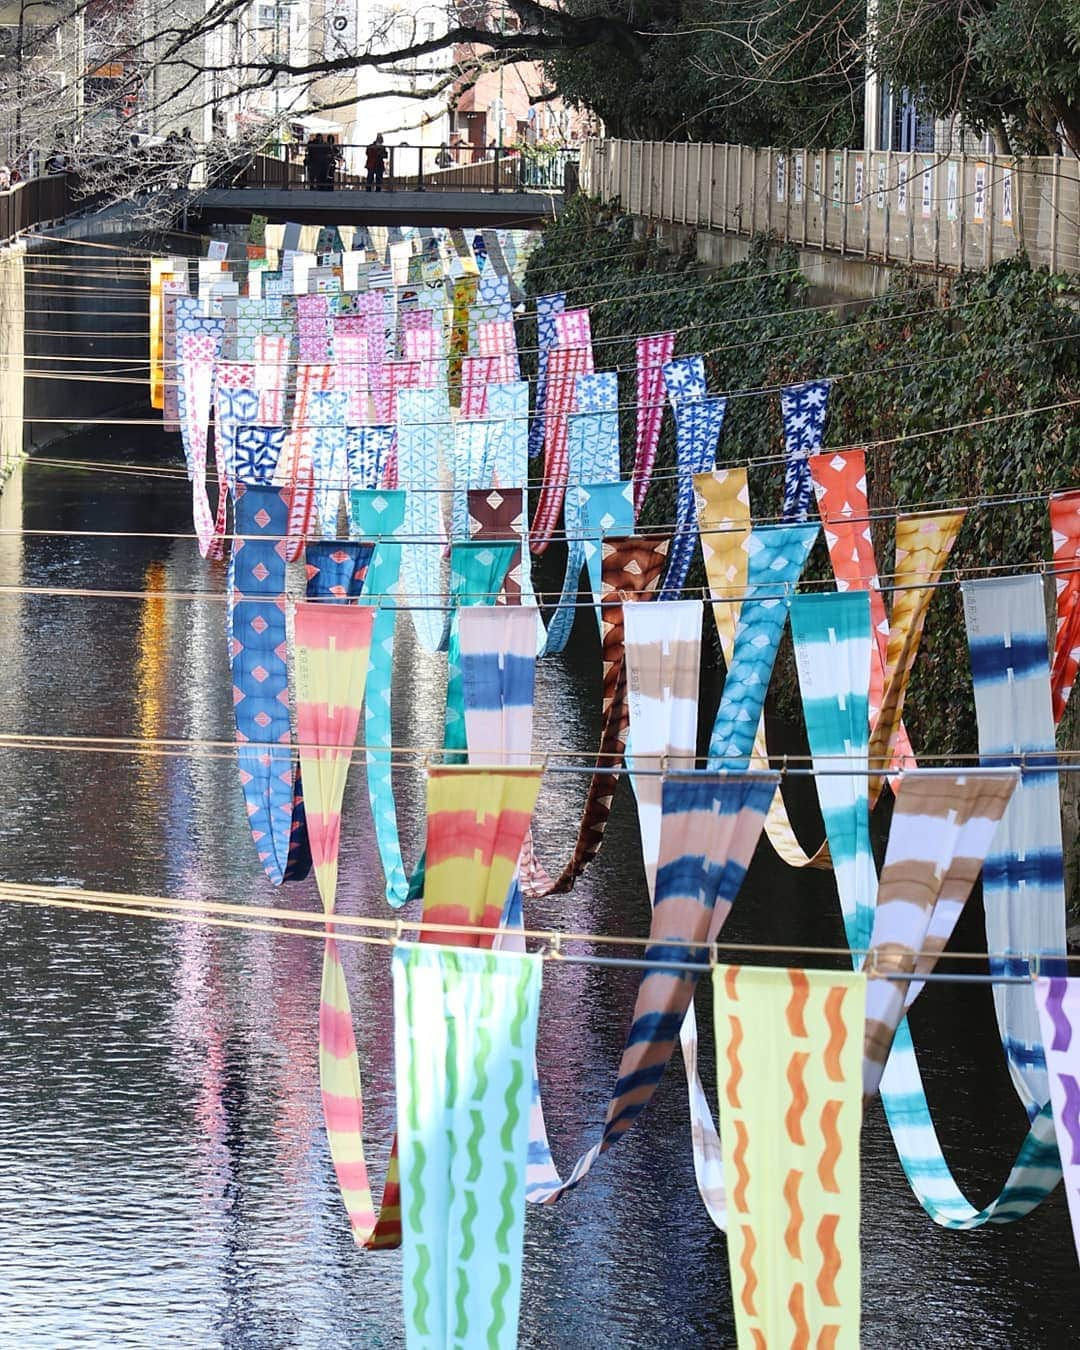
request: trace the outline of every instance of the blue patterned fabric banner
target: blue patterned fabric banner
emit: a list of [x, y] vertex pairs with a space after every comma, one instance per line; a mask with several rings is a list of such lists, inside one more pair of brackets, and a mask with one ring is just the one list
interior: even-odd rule
[[305, 548], [306, 586], [306, 598], [310, 600], [326, 600], [345, 603], [360, 596], [364, 589], [367, 572], [374, 544], [334, 540], [309, 543]]
[[[709, 767], [735, 769], [748, 767], [756, 731], [794, 589], [819, 531], [815, 524], [761, 526], [754, 529], [747, 538], [748, 569], [747, 586], [736, 631], [732, 664], [713, 728], [709, 749]], [[729, 694], [728, 684], [736, 682]]]
[[309, 395], [307, 417], [311, 428], [310, 443], [316, 486], [316, 501], [320, 526], [324, 536], [337, 537], [340, 508], [348, 477], [346, 415], [348, 395], [345, 391], [327, 390], [313, 390]]
[[[1055, 764], [1055, 729], [1051, 703], [1049, 651], [1043, 577], [1032, 575], [964, 582], [962, 589], [974, 689], [981, 763], [993, 766], [1025, 764]], [[1016, 960], [991, 960], [994, 974], [1028, 975], [1028, 954], [1039, 954], [1041, 976], [1065, 976], [1066, 918], [1059, 791], [1056, 773], [1035, 773], [1021, 777], [983, 865], [983, 892], [988, 952], [1016, 954]], [[1033, 1116], [1051, 1099], [1033, 985], [993, 985], [996, 1014], [1014, 1085], [1029, 1116]]]
[[272, 885], [307, 876], [311, 866], [299, 768], [294, 769], [289, 707], [285, 605], [286, 569], [283, 538], [288, 530], [288, 495], [273, 487], [237, 485], [235, 502], [236, 542], [230, 567], [230, 653], [240, 776], [250, 828], [259, 858]]
[[244, 484], [267, 485], [271, 483], [288, 434], [285, 428], [246, 424], [239, 424], [236, 429], [234, 451], [234, 480]]
[[515, 1350], [520, 1303], [529, 1115], [543, 962], [536, 956], [424, 945], [399, 945], [393, 953], [395, 1054], [401, 1194], [406, 1343], [410, 1350], [448, 1350], [455, 1346], [482, 1346], [494, 1350]]
[[[669, 776], [663, 782], [661, 835], [654, 905], [645, 960], [708, 964], [708, 944], [721, 927], [740, 888], [761, 833], [766, 812], [779, 778], [770, 772], [749, 777], [701, 774]], [[620, 1140], [649, 1103], [671, 1057], [679, 1029], [693, 998], [698, 973], [656, 966], [642, 973], [632, 1020], [600, 1137], [563, 1179], [556, 1168], [549, 1145], [538, 1083], [534, 1089], [530, 1125], [526, 1196], [530, 1203], [552, 1203], [581, 1182], [598, 1158]]]
[[536, 296], [538, 362], [537, 366], [536, 397], [533, 419], [529, 430], [528, 453], [530, 459], [535, 459], [542, 452], [545, 437], [544, 414], [546, 399], [547, 367], [550, 350], [555, 346], [557, 339], [555, 317], [566, 310], [566, 293]]
[[782, 514], [784, 521], [806, 521], [813, 498], [813, 485], [807, 458], [820, 450], [822, 445], [830, 384], [824, 379], [782, 388], [781, 404], [785, 443], [786, 463]]
[[357, 537], [376, 540], [359, 603], [376, 605], [379, 609], [374, 619], [364, 706], [364, 739], [367, 746], [368, 790], [378, 849], [384, 872], [386, 901], [396, 908], [408, 898], [408, 878], [402, 861], [392, 778], [392, 683], [395, 627], [397, 615], [395, 595], [398, 584], [403, 546], [393, 538], [404, 526], [405, 496], [403, 491], [361, 490], [350, 493], [350, 521], [352, 531]]
[[676, 524], [667, 568], [658, 598], [665, 601], [679, 598], [687, 576], [699, 535], [695, 523], [696, 510], [693, 475], [714, 468], [728, 400], [721, 397], [707, 397], [696, 401], [681, 399], [674, 405], [676, 428], [677, 486]]
[[350, 492], [375, 489], [379, 487], [386, 469], [394, 436], [394, 428], [387, 425], [348, 426], [346, 451], [348, 470], [348, 484]]
[[[569, 418], [568, 446], [569, 464], [563, 515], [567, 541], [567, 564], [558, 605], [548, 624], [547, 639], [541, 654], [550, 655], [564, 650], [574, 624], [581, 569], [595, 555], [595, 575], [599, 574], [599, 543], [601, 531], [586, 524], [586, 499], [597, 485], [616, 484], [619, 472], [619, 451], [617, 417], [617, 378], [613, 372], [603, 372], [598, 375], [578, 375], [576, 384], [577, 396], [594, 403], [602, 400], [602, 406], [591, 411], [572, 414]], [[633, 533], [633, 518], [628, 522], [619, 512], [620, 528], [608, 528], [608, 533]], [[592, 586], [594, 594], [599, 594], [599, 583]]]
[[674, 409], [682, 401], [697, 402], [707, 397], [706, 376], [703, 357], [699, 355], [691, 355], [676, 358], [664, 364], [662, 369], [665, 388], [669, 400]]
[[407, 493], [403, 534], [420, 542], [403, 551], [401, 573], [403, 600], [413, 602], [410, 613], [421, 646], [432, 652], [444, 649], [449, 631], [449, 614], [429, 607], [439, 605], [442, 592], [441, 548], [438, 543], [444, 536], [439, 487], [440, 464], [450, 463], [451, 426], [448, 390], [444, 389], [402, 389], [398, 396], [398, 481]]
[[[792, 628], [811, 753], [816, 767], [830, 767], [830, 756], [851, 757], [853, 775], [821, 774], [816, 782], [837, 884], [846, 937], [856, 966], [869, 946], [874, 921], [877, 886], [869, 829], [868, 779], [860, 771], [867, 764], [871, 626], [868, 596], [862, 592], [794, 597], [791, 609]], [[1000, 1195], [982, 1210], [976, 1210], [960, 1191], [945, 1160], [928, 1106], [907, 1018], [899, 1024], [881, 1083], [882, 1101], [904, 1171], [919, 1202], [936, 1224], [961, 1229], [1012, 1221], [1028, 1213], [1053, 1189], [1061, 1173], [1055, 1154], [1053, 1124], [1049, 1110], [1037, 1117]]]
[[581, 488], [581, 529], [584, 536], [584, 558], [590, 590], [594, 599], [598, 625], [602, 625], [601, 605], [602, 544], [605, 537], [631, 535], [634, 527], [633, 482], [628, 480], [588, 484]]
[[227, 476], [231, 480], [237, 476], [237, 441], [241, 426], [256, 424], [259, 420], [260, 407], [258, 392], [253, 388], [231, 387], [217, 380], [215, 384], [215, 419], [216, 455], [225, 465]]
[[502, 427], [494, 421], [459, 419], [453, 429], [453, 462], [454, 490], [452, 502], [451, 539], [455, 542], [469, 539], [468, 513], [468, 490], [486, 488], [491, 485], [496, 452], [502, 436]]

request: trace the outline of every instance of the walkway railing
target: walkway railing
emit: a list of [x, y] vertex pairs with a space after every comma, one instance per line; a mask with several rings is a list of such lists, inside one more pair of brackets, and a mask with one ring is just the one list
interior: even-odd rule
[[88, 209], [94, 204], [94, 196], [86, 194], [75, 174], [55, 174], [32, 179], [0, 192], [0, 245], [9, 243], [24, 231], [58, 221], [79, 211]]
[[[568, 166], [577, 166], [580, 152], [577, 147], [549, 147], [521, 152], [512, 148], [459, 146], [447, 147], [397, 145], [388, 147], [382, 191], [468, 191], [491, 192], [562, 190]], [[332, 172], [318, 172], [318, 161], [307, 166], [304, 147], [283, 146], [277, 155], [261, 154], [224, 172], [211, 186], [233, 186], [266, 190], [323, 189], [327, 190], [358, 189], [366, 187], [366, 173], [357, 170], [364, 162], [366, 146], [338, 145], [343, 163], [354, 166], [349, 173], [338, 164]]]
[[1080, 161], [1058, 157], [951, 156], [853, 150], [754, 148], [736, 145], [592, 140], [582, 148], [581, 185], [588, 193], [618, 202], [629, 214], [746, 236], [766, 231], [797, 245], [836, 251], [846, 257], [959, 269], [978, 269], [1025, 249], [1033, 261], [1057, 271], [1080, 271]]

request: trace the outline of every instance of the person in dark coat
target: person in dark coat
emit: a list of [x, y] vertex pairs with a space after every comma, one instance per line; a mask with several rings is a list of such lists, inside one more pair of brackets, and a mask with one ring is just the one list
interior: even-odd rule
[[381, 192], [388, 153], [381, 134], [377, 134], [376, 138], [366, 149], [366, 158], [365, 165], [367, 177], [366, 182], [366, 191], [372, 191]]

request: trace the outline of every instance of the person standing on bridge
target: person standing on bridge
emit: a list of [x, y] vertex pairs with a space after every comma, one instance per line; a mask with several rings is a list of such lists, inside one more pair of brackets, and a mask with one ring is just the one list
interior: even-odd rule
[[377, 192], [382, 192], [382, 185], [388, 153], [383, 141], [381, 132], [366, 149], [366, 190], [370, 192], [373, 188]]

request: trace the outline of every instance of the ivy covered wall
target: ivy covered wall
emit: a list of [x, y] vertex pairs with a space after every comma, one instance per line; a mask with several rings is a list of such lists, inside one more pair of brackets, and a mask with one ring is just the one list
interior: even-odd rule
[[[1080, 399], [1080, 325], [1075, 280], [1032, 270], [1023, 258], [998, 265], [990, 272], [947, 278], [899, 272], [890, 294], [845, 313], [809, 302], [809, 287], [789, 252], [757, 239], [746, 262], [706, 274], [691, 257], [673, 257], [634, 237], [633, 222], [611, 209], [579, 195], [545, 232], [544, 245], [531, 258], [527, 284], [530, 295], [567, 291], [567, 306], [589, 306], [598, 368], [619, 367], [623, 468], [628, 477], [634, 460], [634, 335], [676, 329], [676, 354], [704, 353], [711, 392], [730, 395], [719, 463], [769, 460], [751, 469], [751, 507], [755, 518], [777, 518], [781, 508], [783, 444], [778, 387], [823, 376], [833, 380], [825, 445], [867, 445], [868, 480], [878, 560], [883, 579], [892, 571], [892, 511], [969, 500], [972, 505], [952, 558], [952, 576], [971, 568], [1012, 567], [1050, 557], [1046, 496], [1052, 491], [1080, 487], [1080, 419], [1070, 401]], [[959, 589], [948, 585], [935, 596], [909, 691], [906, 718], [917, 753], [965, 754], [978, 747]], [[1080, 911], [1077, 881], [1080, 774], [1063, 776], [1072, 907]], [[798, 717], [797, 687], [789, 650], [782, 652], [770, 698], [773, 713]], [[670, 525], [674, 517], [674, 483], [664, 477], [649, 488], [641, 525]], [[1060, 747], [1080, 751], [1079, 695], [1059, 729]], [[675, 463], [672, 419], [667, 416], [655, 473], [671, 474]], [[808, 575], [831, 576], [823, 542], [818, 542]], [[979, 507], [983, 496], [1030, 496], [1032, 501]], [[522, 345], [535, 348], [535, 332]]]

